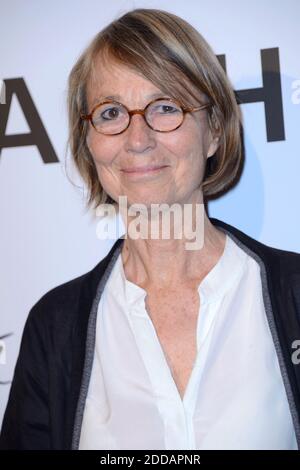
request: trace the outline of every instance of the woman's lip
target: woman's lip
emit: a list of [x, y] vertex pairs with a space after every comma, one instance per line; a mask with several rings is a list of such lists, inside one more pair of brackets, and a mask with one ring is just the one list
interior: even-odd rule
[[127, 173], [142, 173], [154, 171], [160, 169], [164, 168], [168, 165], [164, 165], [162, 166], [152, 166], [146, 167], [148, 166], [141, 168], [135, 168], [123, 169], [121, 170]]

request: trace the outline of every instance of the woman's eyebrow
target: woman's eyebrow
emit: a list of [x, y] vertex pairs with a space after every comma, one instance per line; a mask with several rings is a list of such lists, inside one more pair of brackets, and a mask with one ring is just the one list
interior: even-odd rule
[[[102, 101], [107, 100], [113, 100], [122, 101], [122, 97], [119, 95], [108, 95], [106, 96], [102, 95], [98, 97], [92, 102], [92, 106]], [[156, 92], [148, 95], [146, 95], [146, 99], [154, 99], [160, 97], [167, 96], [169, 95], [162, 92]]]

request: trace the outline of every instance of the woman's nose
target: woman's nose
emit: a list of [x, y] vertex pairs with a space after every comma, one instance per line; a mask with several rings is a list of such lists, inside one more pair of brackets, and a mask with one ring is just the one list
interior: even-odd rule
[[155, 140], [154, 131], [149, 127], [144, 118], [143, 115], [135, 113], [131, 117], [131, 121], [129, 126], [126, 131], [126, 135], [127, 147], [132, 150], [137, 150], [141, 151], [145, 147], [149, 146], [154, 145]]

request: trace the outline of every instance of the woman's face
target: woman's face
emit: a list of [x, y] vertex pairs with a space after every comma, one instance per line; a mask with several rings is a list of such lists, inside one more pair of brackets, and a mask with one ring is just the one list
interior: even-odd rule
[[[139, 203], [148, 206], [152, 203], [182, 204], [194, 201], [199, 201], [199, 186], [203, 178], [206, 159], [214, 154], [217, 148], [217, 143], [212, 137], [208, 127], [207, 118], [207, 109], [186, 114], [183, 124], [177, 129], [171, 132], [163, 133], [152, 130], [145, 122], [143, 116], [136, 114], [132, 116], [129, 128], [119, 135], [102, 135], [90, 125], [87, 137], [87, 144], [95, 163], [100, 182], [107, 194], [117, 201], [119, 196], [127, 196], [128, 204]], [[96, 64], [94, 82], [90, 82], [87, 90], [88, 106], [89, 112], [94, 105], [110, 96], [114, 95], [116, 100], [127, 106], [129, 110], [143, 108], [153, 99], [160, 96], [166, 96], [162, 91], [149, 81], [126, 67], [112, 62], [98, 62]], [[151, 172], [138, 173], [124, 171], [129, 169], [140, 168], [148, 165], [164, 167]]]

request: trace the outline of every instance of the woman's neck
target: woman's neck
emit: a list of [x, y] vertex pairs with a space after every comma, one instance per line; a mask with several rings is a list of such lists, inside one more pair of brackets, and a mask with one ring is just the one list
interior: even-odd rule
[[212, 224], [204, 211], [203, 224], [203, 241], [202, 248], [194, 250], [186, 249], [186, 244], [189, 240], [184, 237], [180, 239], [171, 238], [169, 239], [158, 239], [144, 238], [133, 239], [128, 236], [128, 231], [123, 245], [121, 254], [125, 273], [127, 279], [146, 289], [152, 286], [160, 286], [160, 288], [177, 286], [185, 282], [189, 283], [198, 282], [209, 272], [221, 256], [225, 248], [226, 235]]

